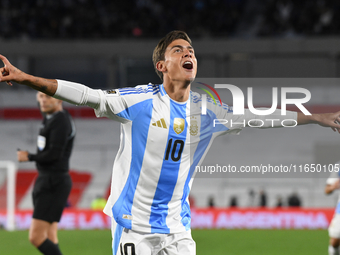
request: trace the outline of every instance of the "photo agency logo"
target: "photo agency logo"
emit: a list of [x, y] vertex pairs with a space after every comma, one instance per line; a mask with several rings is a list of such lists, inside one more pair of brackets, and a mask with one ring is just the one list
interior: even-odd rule
[[[206, 115], [207, 105], [207, 96], [206, 94], [202, 94], [202, 115]], [[219, 100], [221, 106], [222, 106], [222, 102], [220, 97], [216, 90], [211, 86], [205, 83], [201, 82], [196, 82], [208, 88], [215, 93], [215, 94]], [[217, 103], [214, 97], [210, 91], [204, 88], [200, 87], [195, 87], [197, 88], [204, 91], [205, 92], [213, 99], [215, 105], [217, 105]]]
[[[207, 115], [207, 94], [211, 97], [215, 105], [219, 105], [218, 104], [213, 94], [207, 89], [210, 89], [217, 97], [219, 101], [219, 104], [222, 108], [222, 101], [216, 89], [220, 89], [227, 90], [231, 93], [233, 102], [232, 107], [232, 115], [244, 115], [245, 119], [241, 122], [244, 126], [257, 127], [265, 126], [266, 122], [271, 124], [271, 126], [278, 126], [274, 124], [278, 121], [281, 122], [281, 126], [286, 127], [293, 127], [297, 125], [297, 121], [289, 118], [284, 118], [287, 114], [287, 105], [295, 105], [304, 115], [311, 115], [311, 113], [307, 110], [303, 104], [307, 103], [311, 98], [311, 94], [309, 90], [301, 87], [284, 87], [280, 88], [281, 100], [281, 109], [278, 109], [278, 87], [273, 87], [271, 92], [272, 96], [271, 101], [272, 103], [270, 108], [255, 108], [253, 101], [253, 87], [247, 87], [247, 107], [245, 107], [245, 97], [243, 91], [238, 86], [231, 84], [215, 84], [212, 86], [202, 82], [195, 82], [201, 85], [201, 87], [195, 87], [207, 93], [201, 95], [202, 104], [201, 105], [201, 115]], [[240, 120], [236, 123], [232, 123], [232, 120], [222, 119], [214, 119], [213, 123], [214, 127], [221, 124], [223, 125], [228, 123], [232, 126], [234, 124], [240, 124]], [[255, 115], [262, 116], [266, 116], [269, 118], [253, 119], [249, 119], [245, 117], [249, 112]], [[290, 98], [288, 94], [299, 94], [299, 98]], [[255, 121], [260, 124], [252, 125], [252, 124]], [[278, 116], [281, 115], [279, 119], [272, 116]]]

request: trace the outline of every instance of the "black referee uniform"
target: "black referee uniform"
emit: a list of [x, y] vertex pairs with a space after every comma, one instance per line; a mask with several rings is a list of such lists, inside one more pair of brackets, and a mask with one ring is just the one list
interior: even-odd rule
[[33, 218], [43, 220], [51, 223], [54, 222], [59, 222], [64, 208], [71, 190], [72, 184], [71, 178], [69, 174], [69, 160], [72, 150], [75, 133], [75, 127], [72, 119], [70, 115], [66, 110], [62, 110], [49, 115], [45, 115], [42, 124], [37, 141], [37, 153], [28, 155], [29, 161], [35, 161], [39, 173], [34, 185], [33, 194], [33, 203], [34, 207]]

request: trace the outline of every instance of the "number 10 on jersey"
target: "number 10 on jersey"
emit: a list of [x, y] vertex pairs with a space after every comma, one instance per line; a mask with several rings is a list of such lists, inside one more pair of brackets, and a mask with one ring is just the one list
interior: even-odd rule
[[172, 137], [171, 139], [169, 139], [164, 159], [168, 161], [170, 156], [172, 161], [176, 162], [180, 160], [184, 147], [184, 141], [182, 140], [174, 140], [174, 142]]

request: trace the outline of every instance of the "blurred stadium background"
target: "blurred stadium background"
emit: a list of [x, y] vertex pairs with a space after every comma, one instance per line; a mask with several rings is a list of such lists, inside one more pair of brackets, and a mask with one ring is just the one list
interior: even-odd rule
[[[61, 1], [43, 0], [0, 0], [0, 52], [21, 70], [42, 77], [64, 79], [83, 83], [93, 88], [106, 89], [161, 82], [154, 71], [151, 58], [153, 49], [161, 37], [171, 30], [178, 29], [186, 31], [192, 39], [198, 60], [198, 78], [295, 78], [304, 82], [299, 86], [309, 89], [313, 96], [308, 106], [315, 111], [338, 111], [340, 107], [337, 97], [340, 73], [340, 21], [336, 18], [340, 11], [340, 2], [332, 0], [307, 1], [275, 0], [201, 0], [179, 1], [139, 0], [112, 1], [102, 0], [65, 0]], [[195, 180], [191, 194], [196, 208], [193, 214], [193, 227], [200, 228], [326, 228], [337, 200], [336, 196], [325, 197], [323, 190], [328, 174], [316, 175], [291, 176], [287, 178], [229, 178], [225, 176], [216, 178], [201, 176]], [[75, 118], [77, 133], [71, 165], [74, 184], [64, 228], [108, 228], [109, 222], [100, 213], [93, 216], [90, 207], [94, 198], [108, 196], [112, 166], [119, 144], [120, 124], [104, 119], [94, 119], [93, 110], [65, 104]], [[216, 140], [204, 164], [258, 165], [264, 163], [275, 165], [304, 164], [310, 163], [331, 164], [340, 160], [338, 151], [339, 137], [329, 130], [314, 126], [262, 131], [249, 128], [236, 137], [226, 136]], [[16, 161], [16, 148], [34, 151], [40, 118], [35, 99], [35, 91], [16, 84], [12, 87], [0, 83], [0, 160]], [[29, 215], [32, 205], [30, 193], [35, 175], [34, 163], [18, 164], [16, 198], [18, 229], [25, 229], [29, 224]], [[271, 86], [258, 84], [254, 87], [257, 92], [255, 101], [257, 105], [271, 105], [271, 95], [261, 92], [270, 91]], [[302, 209], [287, 209], [287, 197], [294, 192], [298, 193], [302, 202]], [[258, 208], [261, 189], [267, 193], [267, 208]], [[6, 194], [6, 178], [3, 171], [0, 176], [0, 197]], [[320, 235], [326, 251], [328, 234], [323, 230]], [[238, 208], [229, 209], [232, 196], [237, 198]], [[275, 209], [278, 197], [282, 197], [284, 206], [280, 209]], [[0, 211], [5, 208], [4, 198], [0, 198]], [[215, 209], [208, 207], [212, 197]], [[4, 223], [4, 212], [0, 217]], [[249, 254], [236, 252], [231, 254]]]

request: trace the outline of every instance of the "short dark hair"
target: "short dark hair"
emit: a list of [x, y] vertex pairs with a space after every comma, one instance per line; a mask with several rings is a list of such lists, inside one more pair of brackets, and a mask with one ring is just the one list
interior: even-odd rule
[[157, 62], [162, 61], [160, 60], [165, 60], [165, 51], [169, 44], [178, 39], [182, 39], [188, 42], [192, 47], [192, 43], [191, 40], [188, 35], [184, 32], [175, 30], [168, 33], [165, 37], [160, 40], [158, 44], [155, 48], [153, 52], [153, 56], [152, 57], [155, 70], [157, 74], [161, 79], [163, 82], [163, 73], [158, 70], [157, 70], [156, 66]]

